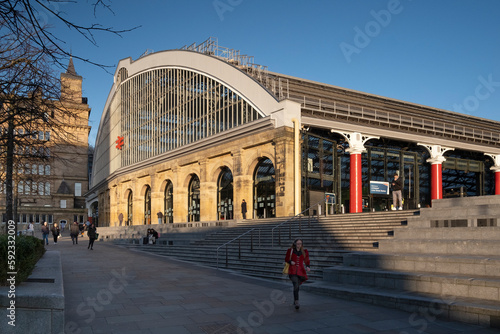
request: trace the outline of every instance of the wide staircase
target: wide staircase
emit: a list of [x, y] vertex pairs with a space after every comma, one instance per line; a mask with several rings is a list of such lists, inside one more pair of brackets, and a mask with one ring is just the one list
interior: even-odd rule
[[175, 239], [170, 240], [168, 232], [162, 234], [155, 245], [145, 245], [138, 241], [134, 243], [123, 239], [113, 239], [114, 243], [138, 250], [198, 263], [208, 266], [232, 270], [248, 275], [271, 279], [279, 279], [283, 278], [282, 270], [286, 251], [296, 238], [301, 238], [310, 254], [311, 262], [310, 282], [323, 279], [323, 270], [334, 265], [342, 264], [344, 255], [354, 251], [377, 252], [379, 241], [392, 238], [396, 229], [405, 228], [408, 219], [417, 215], [419, 211], [397, 211], [393, 212], [383, 212], [335, 215], [325, 217], [309, 216], [302, 216], [274, 219], [245, 220], [232, 227], [221, 228], [187, 244], [177, 244]]
[[490, 327], [500, 328], [500, 196], [482, 196], [484, 197], [446, 199], [433, 201], [433, 207], [422, 209], [419, 216], [409, 218], [407, 228], [395, 230], [394, 238], [380, 240], [378, 252], [353, 252], [344, 255], [343, 263], [324, 270], [323, 280], [304, 287], [323, 294], [391, 307], [413, 312], [413, 321], [425, 321], [438, 317]]

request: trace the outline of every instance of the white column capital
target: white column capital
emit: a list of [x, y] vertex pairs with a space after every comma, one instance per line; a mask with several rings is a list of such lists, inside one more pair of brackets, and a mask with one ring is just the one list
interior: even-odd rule
[[378, 139], [379, 137], [364, 135], [358, 132], [348, 133], [343, 132], [332, 129], [331, 132], [336, 133], [341, 135], [345, 138], [349, 145], [349, 148], [345, 151], [351, 154], [360, 154], [366, 151], [365, 146], [364, 146], [367, 141], [371, 139]]
[[418, 143], [416, 144], [425, 147], [429, 152], [431, 156], [430, 158], [426, 160], [428, 162], [432, 164], [442, 164], [447, 159], [444, 157], [444, 153], [450, 150], [454, 150], [454, 148], [450, 148], [444, 147], [440, 145], [432, 144]]
[[494, 167], [493, 165], [490, 169], [495, 172], [500, 172], [500, 154], [492, 154], [486, 153], [484, 154], [490, 157], [491, 157], [494, 162]]

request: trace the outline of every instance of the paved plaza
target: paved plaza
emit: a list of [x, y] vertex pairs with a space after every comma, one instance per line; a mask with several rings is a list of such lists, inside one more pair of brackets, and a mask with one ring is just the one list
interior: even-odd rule
[[323, 296], [303, 291], [300, 296], [301, 308], [297, 311], [293, 308], [291, 284], [286, 278], [282, 282], [255, 279], [170, 258], [134, 251], [108, 243], [96, 242], [93, 250], [87, 250], [88, 238], [81, 238], [78, 245], [73, 245], [67, 234], [55, 246], [52, 242], [46, 247], [51, 250], [60, 249], [63, 269], [65, 300], [65, 333], [93, 334], [98, 333], [161, 333], [174, 334], [295, 333], [307, 334], [376, 333], [393, 333], [397, 334], [416, 333], [450, 334], [455, 333], [498, 333], [498, 331], [460, 323], [437, 320], [430, 314], [426, 317], [387, 308]]

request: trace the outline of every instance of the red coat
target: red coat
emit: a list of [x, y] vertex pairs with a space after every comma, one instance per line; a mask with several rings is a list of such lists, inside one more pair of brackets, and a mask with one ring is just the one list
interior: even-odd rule
[[[307, 272], [305, 266], [309, 267], [310, 265], [309, 255], [307, 249], [303, 249], [302, 253], [299, 257], [295, 252], [294, 253], [292, 248], [289, 248], [286, 253], [285, 262], [290, 263], [289, 269], [289, 275], [296, 275], [305, 277], [306, 281], [308, 279]], [[293, 261], [296, 265], [292, 265], [290, 262]]]

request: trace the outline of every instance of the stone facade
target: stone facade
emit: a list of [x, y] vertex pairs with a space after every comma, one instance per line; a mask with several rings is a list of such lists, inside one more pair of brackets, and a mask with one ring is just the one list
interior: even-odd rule
[[[119, 226], [119, 215], [127, 216], [128, 195], [131, 191], [133, 195], [133, 220], [131, 225], [140, 225], [145, 223], [144, 200], [147, 187], [151, 187], [151, 220], [153, 224], [157, 221], [156, 213], [164, 210], [164, 193], [166, 185], [170, 181], [173, 185], [173, 222], [186, 222], [188, 214], [188, 186], [193, 174], [200, 178], [200, 221], [212, 221], [217, 220], [217, 183], [218, 177], [223, 167], [229, 168], [233, 174], [234, 190], [234, 216], [237, 220], [242, 218], [240, 204], [244, 198], [247, 203], [247, 215], [250, 219], [254, 210], [252, 200], [255, 169], [260, 159], [269, 158], [275, 166], [276, 184], [276, 216], [293, 216], [293, 189], [288, 192], [284, 184], [293, 184], [293, 129], [284, 127], [276, 129], [257, 133], [235, 140], [214, 145], [201, 151], [195, 151], [174, 159], [156, 163], [144, 168], [134, 170], [124, 175], [115, 178], [109, 183], [107, 188], [99, 194], [100, 221], [110, 221], [109, 226]], [[106, 203], [117, 203], [111, 207]]]
[[[62, 125], [57, 129], [45, 129], [45, 136], [51, 136], [47, 140], [46, 146], [50, 151], [52, 159], [47, 162], [39, 163], [43, 168], [36, 168], [36, 175], [24, 175], [30, 179], [44, 182], [44, 194], [35, 193], [29, 194], [18, 194], [18, 204], [17, 212], [19, 216], [19, 230], [25, 230], [29, 221], [35, 222], [35, 231], [39, 230], [39, 223], [46, 221], [50, 223], [65, 221], [69, 224], [74, 221], [75, 217], [80, 221], [87, 221], [84, 193], [88, 190], [88, 137], [90, 130], [88, 123], [90, 111], [86, 98], [82, 98], [82, 77], [76, 73], [71, 59], [67, 71], [61, 74], [61, 106], [56, 110], [52, 111], [53, 117]], [[0, 212], [5, 212], [5, 196], [2, 191], [0, 195]], [[50, 184], [50, 188], [45, 188], [45, 184]]]

